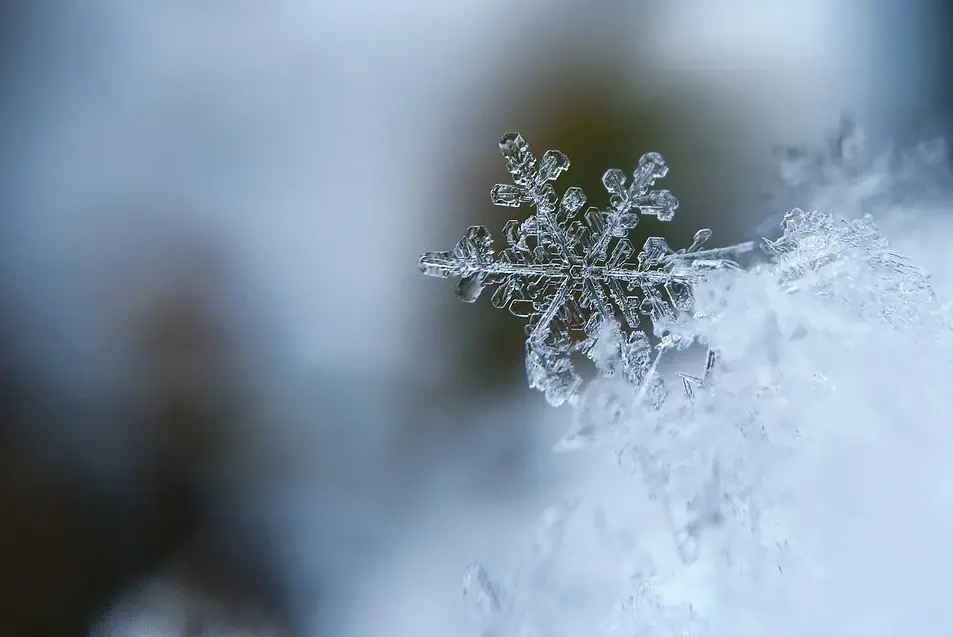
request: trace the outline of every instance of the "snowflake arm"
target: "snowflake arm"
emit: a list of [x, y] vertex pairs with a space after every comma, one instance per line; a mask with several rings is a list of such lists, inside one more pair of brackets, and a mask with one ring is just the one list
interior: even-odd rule
[[664, 177], [669, 170], [660, 153], [649, 153], [642, 156], [635, 171], [630, 185], [626, 187], [624, 173], [618, 169], [608, 169], [603, 176], [603, 184], [610, 195], [610, 208], [604, 213], [605, 220], [598, 239], [589, 254], [590, 261], [596, 261], [605, 258], [608, 245], [613, 237], [623, 238], [638, 225], [639, 214], [655, 215], [661, 221], [672, 221], [679, 201], [667, 190], [650, 190], [656, 180]]

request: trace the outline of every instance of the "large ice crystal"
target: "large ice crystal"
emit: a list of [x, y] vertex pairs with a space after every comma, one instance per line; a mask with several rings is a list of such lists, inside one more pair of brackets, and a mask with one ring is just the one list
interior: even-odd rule
[[606, 377], [618, 372], [640, 381], [651, 371], [654, 359], [643, 355], [647, 349], [646, 318], [660, 331], [677, 313], [691, 308], [693, 282], [712, 268], [737, 267], [730, 257], [751, 249], [751, 243], [715, 250], [702, 249], [712, 233], [709, 229], [698, 230], [690, 247], [674, 251], [662, 237], [650, 237], [638, 253], [627, 237], [645, 214], [670, 222], [679, 203], [669, 191], [653, 189], [655, 182], [665, 176], [669, 169], [659, 153], [644, 154], [629, 179], [619, 168], [606, 171], [602, 181], [610, 196], [608, 207], [586, 206], [587, 197], [579, 187], [570, 187], [559, 197], [551, 183], [570, 167], [569, 159], [560, 151], [548, 150], [538, 162], [521, 134], [507, 133], [499, 144], [513, 183], [493, 186], [490, 200], [497, 206], [518, 207], [526, 203], [535, 210], [525, 221], [509, 220], [503, 230], [506, 247], [496, 254], [490, 233], [485, 226], [472, 226], [451, 251], [425, 253], [420, 260], [420, 270], [429, 276], [461, 278], [456, 292], [463, 301], [474, 302], [485, 287], [493, 287], [492, 304], [527, 320], [526, 363], [530, 386], [543, 391], [553, 406], [578, 399], [584, 382], [570, 359], [576, 353], [589, 354], [605, 326], [620, 321], [626, 335], [616, 343], [617, 357], [603, 357], [599, 370]]

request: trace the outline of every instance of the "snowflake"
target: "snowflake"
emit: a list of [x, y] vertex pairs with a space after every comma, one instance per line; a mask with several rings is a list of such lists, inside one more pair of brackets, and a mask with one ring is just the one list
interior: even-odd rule
[[[621, 373], [637, 384], [645, 384], [655, 365], [642, 319], [649, 318], [658, 336], [664, 336], [664, 328], [680, 312], [691, 309], [693, 281], [712, 269], [738, 266], [727, 257], [752, 249], [751, 242], [723, 249], [702, 250], [712, 231], [698, 230], [690, 247], [674, 251], [662, 237], [649, 237], [638, 254], [627, 237], [645, 214], [664, 222], [672, 220], [679, 202], [669, 191], [652, 189], [656, 181], [667, 175], [668, 167], [659, 153], [643, 154], [629, 181], [623, 171], [610, 168], [601, 179], [610, 196], [608, 208], [586, 207], [586, 196], [579, 187], [570, 187], [559, 197], [551, 183], [570, 167], [569, 158], [561, 152], [549, 149], [538, 162], [521, 135], [510, 132], [502, 137], [499, 145], [513, 183], [493, 186], [490, 198], [495, 205], [515, 208], [528, 203], [535, 211], [525, 221], [509, 220], [502, 229], [507, 247], [496, 254], [490, 233], [485, 226], [471, 226], [451, 251], [425, 253], [420, 260], [421, 272], [434, 277], [460, 277], [456, 292], [463, 301], [474, 302], [485, 288], [494, 286], [493, 305], [527, 320], [526, 363], [530, 386], [543, 391], [554, 406], [577, 399], [583, 383], [570, 358], [577, 353], [588, 354], [603, 375]], [[606, 325], [618, 321], [626, 333], [612, 348], [616, 356], [597, 355], [593, 348]], [[662, 350], [673, 345], [663, 339]]]

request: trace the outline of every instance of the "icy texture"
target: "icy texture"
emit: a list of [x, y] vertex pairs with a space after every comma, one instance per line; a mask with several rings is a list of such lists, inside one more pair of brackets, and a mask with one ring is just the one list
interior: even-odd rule
[[[693, 312], [670, 326], [669, 339], [701, 339], [710, 345], [705, 377], [691, 380], [693, 401], [666, 401], [650, 409], [638, 397], [647, 387], [618, 376], [589, 384], [578, 406], [579, 436], [605, 447], [638, 481], [620, 491], [651, 505], [630, 516], [630, 533], [608, 530], [603, 517], [585, 506], [559, 507], [542, 516], [538, 548], [504, 595], [512, 602], [495, 619], [493, 635], [568, 637], [575, 635], [776, 635], [780, 625], [792, 635], [851, 634], [856, 626], [876, 626], [878, 621], [852, 617], [838, 618], [836, 628], [823, 625], [831, 611], [822, 620], [791, 605], [795, 600], [824, 605], [813, 591], [822, 590], [833, 599], [844, 594], [827, 578], [831, 561], [841, 558], [812, 547], [836, 545], [836, 528], [818, 541], [816, 529], [785, 520], [786, 512], [811, 505], [818, 495], [813, 478], [791, 479], [794, 461], [825, 467], [810, 456], [813, 442], [838, 439], [824, 411], [853, 406], [847, 418], [870, 419], [857, 395], [884, 393], [891, 365], [903, 359], [906, 371], [917, 368], [918, 351], [933, 352], [929, 360], [953, 360], [949, 308], [936, 300], [926, 275], [894, 253], [868, 216], [846, 223], [827, 213], [793, 210], [784, 217], [781, 238], [763, 243], [770, 261], [747, 271], [725, 269], [697, 282], [693, 290]], [[644, 531], [659, 527], [667, 530], [668, 545]], [[865, 378], [854, 374], [858, 357], [872, 370]], [[604, 328], [601, 338], [619, 339], [619, 329]], [[855, 471], [849, 456], [833, 462]], [[584, 564], [576, 557], [581, 546], [588, 547]], [[851, 441], [849, 449], [863, 449], [862, 440]]]
[[[729, 257], [752, 248], [751, 243], [712, 251], [701, 249], [712, 234], [709, 229], [698, 230], [690, 247], [674, 251], [662, 237], [650, 237], [637, 253], [627, 236], [645, 214], [670, 222], [679, 203], [669, 191], [653, 189], [656, 181], [667, 175], [668, 167], [659, 153], [643, 155], [630, 179], [619, 169], [606, 170], [602, 181], [610, 197], [608, 208], [586, 207], [587, 197], [579, 187], [570, 187], [559, 197], [551, 183], [570, 167], [569, 159], [560, 151], [548, 150], [538, 162], [520, 134], [510, 132], [503, 136], [499, 144], [513, 183], [493, 186], [490, 200], [497, 206], [518, 207], [526, 203], [535, 210], [525, 221], [509, 220], [502, 229], [507, 247], [496, 254], [490, 233], [485, 226], [472, 226], [451, 251], [425, 253], [420, 260], [420, 271], [433, 277], [460, 277], [456, 294], [466, 302], [474, 302], [486, 287], [494, 288], [492, 303], [527, 321], [526, 364], [530, 386], [543, 391], [553, 406], [578, 399], [584, 384], [570, 358], [576, 353], [589, 354], [604, 377], [621, 373], [637, 383], [652, 375], [657, 356], [650, 356], [644, 318], [650, 320], [659, 336], [676, 315], [692, 307], [692, 284], [710, 270], [737, 267]], [[604, 338], [601, 352], [592, 351], [599, 335], [618, 321], [624, 331], [609, 346]]]

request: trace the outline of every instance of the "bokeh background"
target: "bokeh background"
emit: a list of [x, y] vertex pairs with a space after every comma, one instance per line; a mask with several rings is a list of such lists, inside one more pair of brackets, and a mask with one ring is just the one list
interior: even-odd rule
[[[717, 243], [735, 242], [773, 213], [762, 193], [776, 171], [771, 149], [778, 144], [822, 144], [846, 111], [861, 121], [874, 140], [904, 143], [951, 133], [949, 17], [943, 3], [911, 0], [501, 1], [185, 0], [9, 0], [2, 8], [0, 226], [0, 635], [167, 634], [442, 635], [453, 633], [462, 567], [480, 554], [504, 558], [567, 475], [567, 460], [548, 455], [569, 417], [525, 389], [521, 323], [485, 303], [460, 305], [449, 283], [419, 276], [416, 258], [425, 250], [447, 249], [475, 222], [498, 231], [512, 212], [490, 206], [488, 189], [506, 176], [496, 142], [505, 131], [520, 130], [535, 149], [559, 148], [574, 162], [562, 185], [579, 185], [601, 203], [601, 173], [610, 166], [631, 170], [643, 152], [661, 151], [672, 169], [664, 183], [682, 202], [666, 233], [673, 245], [687, 244], [697, 227], [711, 227]], [[664, 231], [647, 220], [645, 234]]]

